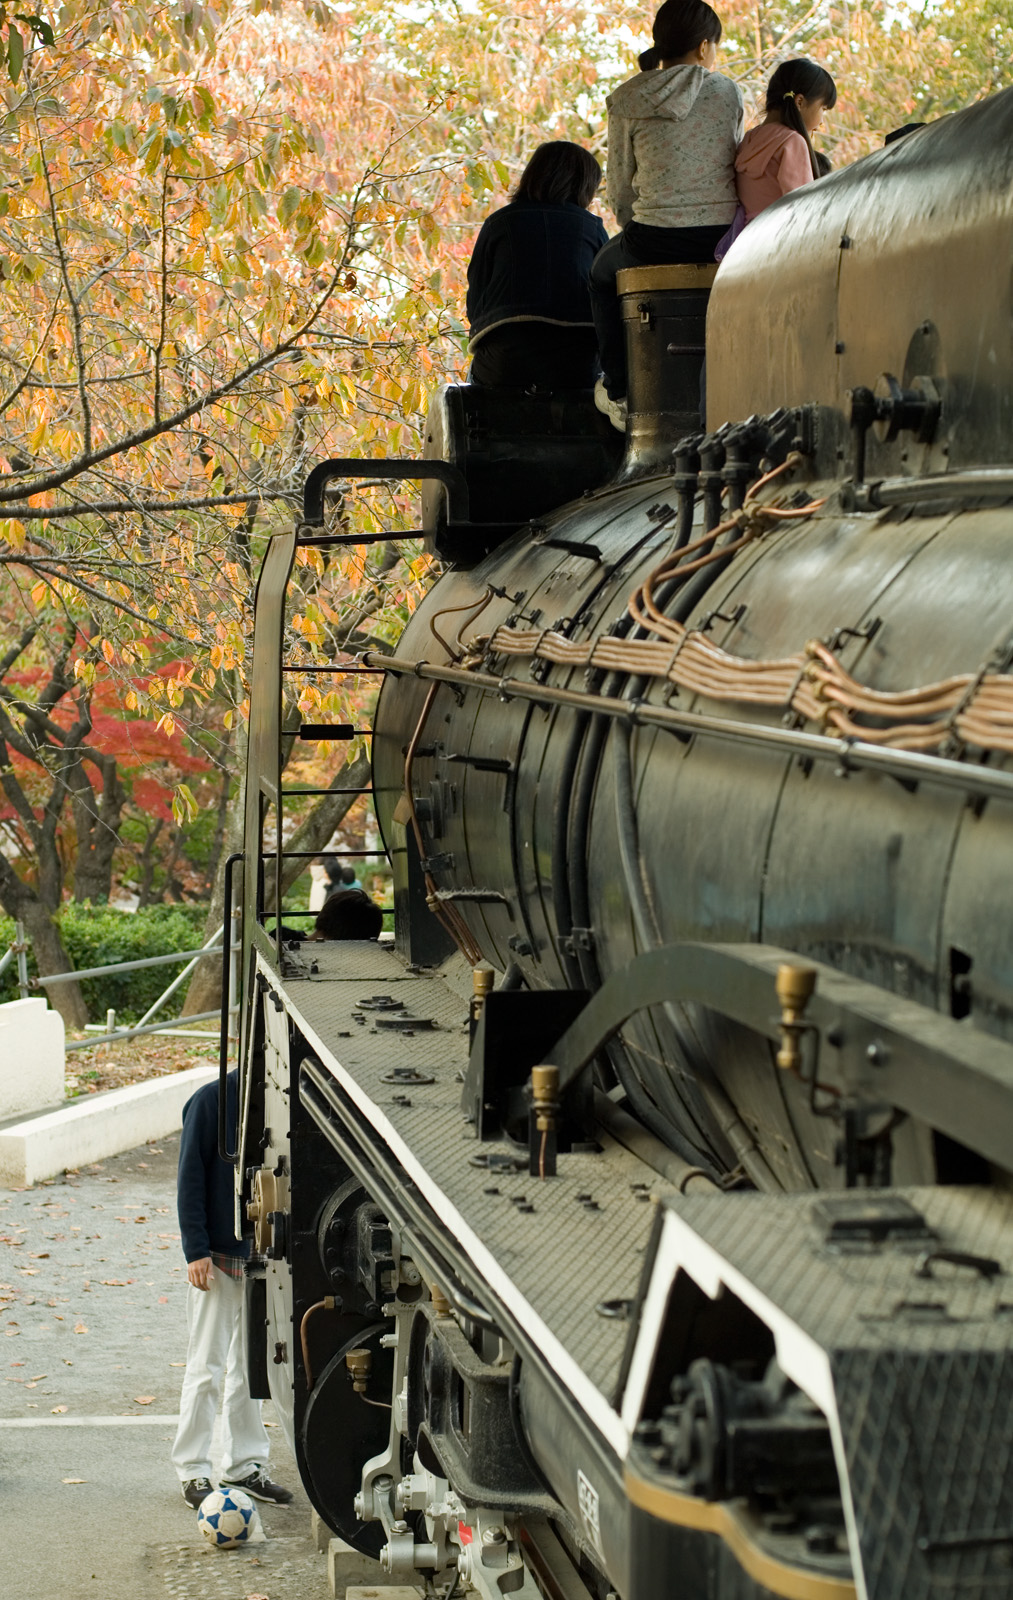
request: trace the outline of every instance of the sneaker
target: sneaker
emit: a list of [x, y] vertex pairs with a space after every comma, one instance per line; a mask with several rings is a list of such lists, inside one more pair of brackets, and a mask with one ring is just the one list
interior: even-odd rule
[[255, 1499], [280, 1505], [288, 1505], [293, 1499], [292, 1492], [271, 1480], [264, 1467], [257, 1467], [245, 1479], [223, 1480], [223, 1487], [231, 1487], [240, 1489]]
[[609, 418], [612, 424], [618, 431], [625, 432], [627, 419], [627, 401], [625, 397], [617, 400], [610, 398], [606, 389], [603, 378], [599, 378], [595, 384], [594, 395], [594, 402], [597, 409]]
[[196, 1510], [207, 1496], [214, 1492], [215, 1487], [210, 1480], [204, 1477], [181, 1481], [181, 1488], [182, 1497], [190, 1507]]

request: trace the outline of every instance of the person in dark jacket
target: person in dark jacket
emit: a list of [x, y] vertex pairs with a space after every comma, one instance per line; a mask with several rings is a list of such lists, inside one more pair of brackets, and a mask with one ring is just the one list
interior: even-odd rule
[[[198, 1090], [184, 1105], [177, 1183], [177, 1208], [188, 1278], [188, 1350], [172, 1457], [184, 1500], [195, 1509], [213, 1489], [210, 1461], [212, 1430], [224, 1379], [222, 1484], [237, 1487], [257, 1499], [285, 1505], [293, 1499], [291, 1492], [270, 1480], [266, 1469], [270, 1444], [261, 1416], [261, 1401], [250, 1398], [245, 1377], [242, 1340], [243, 1264], [250, 1251], [249, 1242], [235, 1237], [234, 1169], [218, 1156], [219, 1083], [217, 1077]], [[227, 1074], [227, 1147], [234, 1148], [238, 1116], [238, 1076], [235, 1070]]]
[[373, 940], [379, 938], [383, 925], [383, 912], [365, 891], [357, 888], [343, 888], [330, 895], [317, 916], [313, 933], [309, 938], [319, 940]]
[[478, 235], [468, 270], [467, 310], [472, 358], [470, 381], [481, 386], [528, 389], [592, 388], [599, 368], [587, 281], [592, 260], [608, 239], [602, 222], [588, 210], [601, 181], [601, 166], [586, 149], [565, 140], [540, 144], [525, 167], [510, 203], [488, 217]]

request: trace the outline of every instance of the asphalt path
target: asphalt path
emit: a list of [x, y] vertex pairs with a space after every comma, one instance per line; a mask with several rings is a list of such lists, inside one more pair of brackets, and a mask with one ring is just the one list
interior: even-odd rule
[[203, 1545], [193, 1512], [183, 1503], [169, 1458], [184, 1362], [186, 1278], [175, 1213], [175, 1173], [179, 1139], [172, 1138], [23, 1191], [0, 1191], [0, 1497], [0, 1588], [6, 1600], [312, 1600], [329, 1596], [325, 1561], [311, 1537], [310, 1508], [270, 1403], [264, 1409], [272, 1441], [271, 1474], [296, 1492], [292, 1507], [258, 1505], [266, 1540], [236, 1552], [218, 1552]]

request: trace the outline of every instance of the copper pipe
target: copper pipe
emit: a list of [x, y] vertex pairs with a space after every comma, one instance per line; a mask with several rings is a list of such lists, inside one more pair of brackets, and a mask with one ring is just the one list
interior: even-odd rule
[[311, 1315], [320, 1309], [334, 1310], [336, 1306], [335, 1296], [327, 1296], [313, 1304], [304, 1312], [300, 1322], [300, 1339], [302, 1358], [308, 1394], [313, 1390], [314, 1381], [308, 1345], [308, 1322]]

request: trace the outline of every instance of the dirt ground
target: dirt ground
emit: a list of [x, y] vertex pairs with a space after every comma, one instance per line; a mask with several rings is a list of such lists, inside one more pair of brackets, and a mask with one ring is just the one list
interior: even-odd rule
[[[67, 1054], [65, 1083], [67, 1098], [78, 1098], [86, 1094], [126, 1087], [150, 1079], [165, 1076], [203, 1065], [214, 1065], [219, 1057], [215, 1041], [207, 1038], [195, 1038], [192, 1044], [184, 1037], [168, 1037], [155, 1035], [77, 1050]], [[199, 1030], [208, 1031], [208, 1024], [197, 1024]]]

